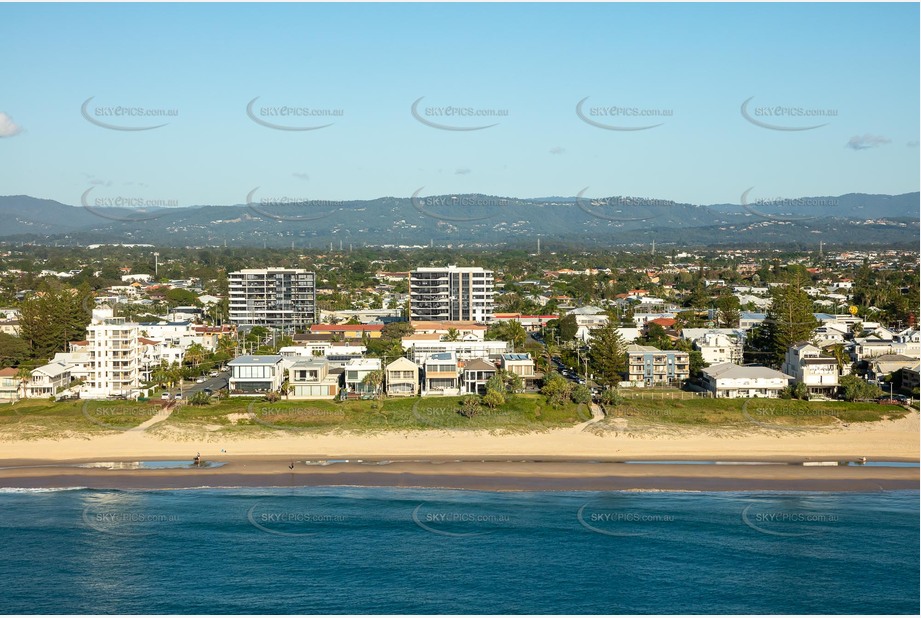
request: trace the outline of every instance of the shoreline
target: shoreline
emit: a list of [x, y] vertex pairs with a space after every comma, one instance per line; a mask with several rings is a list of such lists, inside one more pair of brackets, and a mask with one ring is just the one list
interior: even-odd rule
[[84, 487], [94, 489], [153, 489], [307, 487], [339, 486], [454, 489], [492, 491], [879, 491], [919, 488], [919, 468], [846, 466], [811, 467], [799, 465], [794, 461], [726, 463], [722, 465], [650, 464], [574, 461], [400, 461], [394, 460], [339, 463], [332, 465], [306, 465], [300, 460], [291, 471], [289, 458], [228, 457], [225, 465], [213, 468], [117, 469], [74, 467], [81, 462], [0, 461], [0, 488], [39, 489]]
[[[919, 414], [915, 411], [904, 418], [818, 430], [769, 432], [756, 430], [663, 426], [600, 432], [584, 431], [586, 425], [529, 433], [429, 430], [408, 432], [346, 433], [279, 432], [267, 435], [229, 435], [205, 431], [160, 433], [133, 431], [96, 436], [75, 436], [36, 440], [0, 440], [0, 487], [84, 487], [125, 489], [209, 487], [284, 487], [346, 485], [374, 487], [435, 487], [505, 491], [575, 490], [760, 491], [870, 491], [919, 488], [919, 467], [849, 466], [803, 466], [802, 462], [919, 462]], [[77, 467], [85, 463], [175, 461], [190, 465], [197, 452], [205, 462], [226, 462], [223, 466], [198, 468], [109, 469]]]

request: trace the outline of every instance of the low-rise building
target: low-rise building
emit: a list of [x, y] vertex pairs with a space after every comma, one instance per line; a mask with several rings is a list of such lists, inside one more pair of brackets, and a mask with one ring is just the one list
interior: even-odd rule
[[347, 393], [373, 397], [379, 394], [381, 385], [374, 385], [365, 381], [365, 378], [374, 371], [380, 371], [382, 367], [381, 359], [377, 358], [352, 358], [344, 365], [345, 373], [345, 388]]
[[460, 374], [457, 356], [452, 352], [443, 352], [430, 355], [424, 362], [424, 386], [422, 395], [460, 395]]
[[228, 388], [231, 396], [261, 396], [269, 392], [279, 392], [284, 380], [284, 374], [283, 357], [279, 355], [247, 355], [238, 357], [226, 364], [231, 371]]
[[69, 385], [72, 380], [69, 367], [59, 363], [50, 363], [32, 370], [30, 379], [26, 385], [26, 396], [29, 398], [45, 398], [55, 395]]
[[630, 343], [627, 348], [628, 381], [635, 384], [648, 386], [661, 385], [677, 385], [690, 377], [689, 358], [689, 353], [677, 350], [661, 350], [652, 346], [644, 346]]
[[769, 398], [776, 398], [780, 396], [781, 391], [789, 385], [792, 379], [790, 375], [765, 367], [743, 366], [725, 362], [702, 369], [703, 382], [707, 389], [717, 398], [750, 398], [754, 397]]
[[462, 371], [462, 388], [464, 393], [481, 395], [486, 393], [486, 385], [489, 379], [496, 375], [498, 371], [497, 367], [493, 363], [480, 359], [465, 362]]
[[902, 380], [901, 385], [903, 392], [912, 393], [914, 389], [919, 389], [919, 369], [921, 369], [921, 364], [916, 363], [911, 367], [906, 369], [902, 369], [901, 376], [902, 374]]
[[420, 370], [418, 365], [412, 361], [404, 357], [400, 357], [395, 360], [386, 366], [385, 371], [386, 392], [388, 396], [412, 396], [417, 394], [419, 390], [419, 377]]
[[714, 332], [708, 332], [693, 340], [694, 347], [701, 352], [702, 362], [712, 365], [727, 363], [738, 364], [742, 362], [743, 356], [743, 343], [741, 337]]
[[898, 371], [910, 368], [918, 363], [917, 357], [911, 357], [899, 354], [886, 354], [874, 357], [868, 362], [866, 376], [868, 380], [877, 382]]
[[500, 355], [501, 368], [505, 371], [516, 375], [521, 378], [523, 387], [527, 390], [536, 388], [536, 381], [543, 379], [543, 373], [536, 371], [534, 360], [529, 353], [509, 353]]
[[402, 347], [407, 350], [408, 357], [418, 364], [422, 364], [431, 356], [435, 354], [450, 353], [454, 354], [458, 360], [488, 359], [492, 356], [496, 356], [509, 352], [510, 346], [509, 342], [498, 340], [449, 341], [441, 341], [441, 335], [433, 334], [416, 334], [403, 337], [401, 343]]
[[304, 357], [295, 359], [287, 368], [288, 384], [288, 397], [292, 399], [333, 399], [339, 394], [339, 376], [335, 374], [330, 374], [330, 367], [328, 361], [323, 357], [309, 358]]
[[2, 368], [0, 371], [0, 402], [15, 402], [20, 400], [22, 380], [18, 377], [18, 370], [15, 368]]
[[788, 348], [782, 368], [782, 372], [792, 377], [796, 383], [804, 383], [810, 396], [829, 397], [834, 397], [838, 387], [839, 370], [837, 361], [834, 357], [823, 356], [821, 350], [816, 346], [808, 342], [800, 342]]

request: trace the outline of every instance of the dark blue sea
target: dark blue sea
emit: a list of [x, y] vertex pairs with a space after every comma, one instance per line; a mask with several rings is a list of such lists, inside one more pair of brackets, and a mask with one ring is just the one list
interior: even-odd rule
[[919, 494], [915, 491], [869, 493], [491, 492], [418, 489], [331, 487], [294, 489], [203, 489], [167, 491], [0, 490], [0, 609], [4, 613], [304, 614], [311, 613], [606, 613], [772, 613], [919, 614]]

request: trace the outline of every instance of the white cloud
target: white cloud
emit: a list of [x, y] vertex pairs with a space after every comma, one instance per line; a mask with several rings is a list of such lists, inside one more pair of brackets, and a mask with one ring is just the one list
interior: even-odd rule
[[891, 143], [890, 139], [885, 137], [876, 135], [865, 134], [861, 136], [853, 136], [846, 145], [846, 147], [856, 150], [860, 150], [872, 148]]
[[470, 174], [472, 170], [468, 168], [458, 168], [455, 172], [456, 175], [465, 175]]
[[565, 148], [564, 148], [560, 146], [555, 146], [549, 150], [549, 153], [554, 155], [558, 155], [563, 154], [566, 152]]
[[0, 112], [0, 138], [15, 136], [22, 131], [22, 127], [14, 122], [10, 116], [4, 112]]
[[310, 179], [309, 174], [302, 172], [296, 172], [291, 175], [301, 180], [305, 180], [306, 181]]

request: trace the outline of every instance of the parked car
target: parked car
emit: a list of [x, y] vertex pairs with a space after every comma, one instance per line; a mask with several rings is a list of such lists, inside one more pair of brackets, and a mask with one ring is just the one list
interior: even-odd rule
[[165, 392], [161, 394], [161, 400], [167, 400], [171, 399], [171, 396], [169, 392]]
[[219, 372], [217, 371], [211, 371], [209, 374], [210, 377], [217, 377], [219, 376]]
[[183, 398], [183, 397], [182, 393], [176, 393], [174, 398], [177, 400], [182, 400]]
[[196, 379], [196, 383], [203, 383], [207, 380], [203, 377], [198, 377], [200, 378]]

